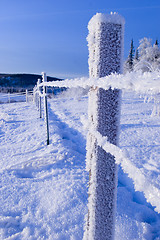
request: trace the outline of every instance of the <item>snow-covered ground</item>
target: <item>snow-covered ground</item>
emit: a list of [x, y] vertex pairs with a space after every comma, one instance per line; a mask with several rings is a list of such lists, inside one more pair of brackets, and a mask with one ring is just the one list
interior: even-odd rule
[[[88, 173], [85, 169], [86, 142], [87, 124], [87, 107], [88, 97], [75, 90], [70, 91], [54, 98], [49, 100], [49, 117], [50, 145], [46, 147], [46, 136], [44, 120], [39, 118], [39, 114], [35, 106], [30, 103], [22, 103], [1, 104], [0, 107], [0, 239], [33, 240], [41, 239], [52, 240], [81, 240], [83, 237], [83, 231], [87, 209]], [[148, 103], [144, 103], [142, 98], [132, 93], [123, 93], [121, 123], [120, 146], [125, 151], [130, 160], [141, 172], [156, 188], [160, 189], [160, 143], [159, 139], [160, 125], [160, 117], [151, 117], [151, 113], [153, 109], [153, 102]], [[117, 200], [116, 229], [115, 240], [144, 240], [160, 239], [160, 215], [155, 210], [154, 206], [147, 202], [144, 196], [145, 192], [145, 185], [140, 193], [135, 191], [133, 181], [123, 171], [119, 166], [119, 174]], [[141, 184], [141, 177], [138, 182]]]

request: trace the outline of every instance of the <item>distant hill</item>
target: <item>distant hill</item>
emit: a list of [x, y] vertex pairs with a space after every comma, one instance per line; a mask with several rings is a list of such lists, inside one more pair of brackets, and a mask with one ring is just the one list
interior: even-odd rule
[[[41, 75], [33, 74], [0, 74], [0, 87], [12, 88], [33, 88], [37, 82], [38, 79], [42, 79], [42, 77]], [[52, 77], [47, 76], [47, 81], [60, 81], [63, 79], [60, 79]]]

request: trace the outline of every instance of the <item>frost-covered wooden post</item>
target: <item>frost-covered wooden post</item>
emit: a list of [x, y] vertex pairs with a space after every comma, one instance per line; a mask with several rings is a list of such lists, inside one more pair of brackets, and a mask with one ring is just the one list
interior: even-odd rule
[[33, 102], [35, 105], [35, 86], [33, 89]]
[[41, 79], [38, 79], [37, 84], [37, 92], [38, 90], [37, 95], [37, 99], [38, 107], [38, 111], [40, 111], [41, 103], [41, 98], [40, 94], [41, 94], [40, 90], [40, 86], [39, 86], [41, 82]]
[[40, 118], [42, 118], [42, 106], [41, 93], [42, 95], [41, 87], [39, 86], [41, 82], [41, 79], [38, 79], [37, 88], [38, 86], [39, 98], [39, 105], [38, 109], [39, 109]]
[[[116, 145], [118, 144], [119, 123], [120, 113], [120, 100], [121, 92], [117, 89], [111, 89], [105, 90], [101, 88], [93, 88], [89, 91], [89, 123], [90, 129], [87, 140], [87, 167], [90, 173], [89, 188], [88, 211], [88, 217], [86, 226], [86, 230], [84, 234], [84, 240], [109, 240], [114, 239], [114, 231], [117, 188], [117, 168], [114, 157], [110, 153], [106, 153], [98, 144], [94, 133], [98, 131], [103, 136], [107, 136], [109, 142]], [[124, 29], [124, 19], [116, 13], [108, 15], [98, 13], [90, 21], [88, 26], [89, 32], [88, 38], [89, 54], [89, 77], [100, 78], [115, 72], [120, 73], [122, 72], [123, 41]]]
[[[38, 107], [38, 94], [36, 90], [35, 95], [35, 102], [37, 109]], [[38, 83], [37, 81], [37, 85], [38, 87]]]
[[[47, 88], [44, 84], [43, 86], [43, 94], [44, 98], [43, 96], [44, 102], [44, 114], [46, 126], [47, 140], [47, 145], [49, 145], [49, 129], [48, 116], [48, 112], [47, 97]], [[46, 73], [42, 73], [42, 81], [43, 83], [47, 82], [47, 78]]]
[[26, 88], [26, 104], [28, 101], [28, 90]]
[[8, 101], [10, 104], [10, 92], [8, 92]]

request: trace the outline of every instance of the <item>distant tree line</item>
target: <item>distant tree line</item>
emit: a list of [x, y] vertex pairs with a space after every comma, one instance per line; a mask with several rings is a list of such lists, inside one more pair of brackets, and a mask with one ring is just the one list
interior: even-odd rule
[[[41, 75], [33, 74], [4, 74], [0, 73], [0, 92], [8, 91], [9, 92], [21, 91], [25, 89], [33, 89], [33, 88], [37, 82], [38, 79], [42, 79], [42, 77]], [[47, 77], [47, 81], [61, 81], [62, 79], [52, 77], [48, 76]]]
[[160, 50], [158, 44], [158, 39], [152, 46], [152, 39], [149, 39], [145, 37], [139, 41], [139, 47], [138, 47], [135, 52], [133, 41], [133, 38], [131, 41], [130, 49], [129, 54], [125, 62], [124, 63], [124, 73], [129, 72], [141, 70], [142, 72], [146, 72], [160, 70]]

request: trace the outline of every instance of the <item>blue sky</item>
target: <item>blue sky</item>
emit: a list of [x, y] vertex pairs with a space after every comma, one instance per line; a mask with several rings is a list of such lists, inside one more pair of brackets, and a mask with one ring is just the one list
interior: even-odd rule
[[116, 11], [124, 17], [126, 22], [125, 27], [125, 41], [124, 45], [125, 49], [124, 57], [126, 58], [129, 51], [131, 39], [133, 38], [136, 49], [141, 38], [146, 37], [153, 39], [153, 44], [157, 38], [160, 43], [160, 32], [159, 28], [160, 18], [160, 0], [80, 0], [82, 1], [70, 0], [0, 0], [0, 73], [40, 73], [44, 70], [48, 75], [62, 78], [67, 77], [88, 76], [88, 51], [86, 39], [88, 32], [87, 25], [92, 16], [98, 12], [107, 13]]

